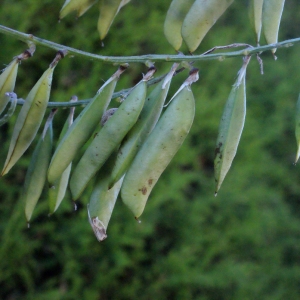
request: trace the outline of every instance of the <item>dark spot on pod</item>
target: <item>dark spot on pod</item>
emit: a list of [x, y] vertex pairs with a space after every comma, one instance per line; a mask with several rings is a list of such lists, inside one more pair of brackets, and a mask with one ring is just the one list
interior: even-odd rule
[[148, 181], [148, 185], [151, 186], [153, 182], [153, 179], [149, 179]]
[[222, 152], [220, 151], [221, 149], [222, 143], [220, 142], [217, 146], [215, 150], [215, 157]]
[[147, 188], [145, 186], [140, 189], [138, 190], [141, 191], [143, 195], [146, 195], [147, 191]]

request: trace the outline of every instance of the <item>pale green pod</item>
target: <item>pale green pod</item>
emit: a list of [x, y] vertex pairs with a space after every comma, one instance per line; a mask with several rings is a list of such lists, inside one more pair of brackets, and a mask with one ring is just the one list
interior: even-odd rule
[[[262, 28], [267, 44], [270, 44], [277, 43], [278, 39], [278, 35], [281, 18], [284, 6], [285, 0], [264, 0], [263, 6], [262, 19]], [[273, 55], [276, 51], [276, 49], [272, 49]]]
[[114, 186], [109, 189], [109, 176], [112, 169], [113, 164], [116, 157], [116, 153], [113, 153], [101, 169], [96, 176], [96, 182], [92, 193], [90, 199], [88, 206], [88, 211], [89, 219], [90, 223], [98, 241], [103, 241], [107, 236], [107, 229], [120, 189], [123, 181], [122, 177]]
[[249, 15], [251, 23], [255, 33], [256, 38], [256, 42], [259, 46], [260, 34], [261, 36], [262, 20], [262, 15], [263, 1], [265, 0], [250, 0], [249, 11]]
[[171, 70], [168, 74], [165, 79], [158, 83], [154, 90], [146, 98], [145, 104], [138, 119], [136, 123], [126, 136], [121, 145], [118, 152], [114, 167], [111, 173], [110, 186], [113, 186], [125, 173], [129, 167], [136, 154], [147, 137], [151, 132], [155, 126], [161, 114], [165, 100], [167, 96], [172, 78], [178, 64], [174, 64]]
[[296, 107], [296, 111], [295, 126], [295, 134], [297, 145], [297, 151], [295, 160], [295, 164], [296, 164], [300, 156], [300, 93], [299, 95]]
[[[52, 214], [57, 210], [61, 203], [65, 195], [69, 181], [72, 165], [72, 161], [67, 167], [59, 178], [55, 181], [53, 185], [49, 190], [49, 214]], [[75, 107], [70, 108], [70, 112], [69, 116], [64, 125], [59, 137], [58, 143], [60, 142], [73, 122], [74, 113]], [[76, 96], [76, 100], [77, 102], [77, 98]]]
[[15, 124], [11, 141], [8, 153], [4, 167], [1, 174], [2, 176], [6, 174], [13, 166], [28, 148], [36, 135], [44, 116], [47, 106], [50, 94], [51, 88], [52, 78], [54, 67], [49, 67], [42, 76], [29, 93], [19, 114]]
[[51, 156], [52, 144], [52, 124], [51, 122], [43, 140], [41, 136], [36, 147], [34, 151], [26, 174], [23, 192], [22, 193], [22, 199], [25, 203], [25, 214], [27, 222], [29, 222], [35, 207], [42, 193], [46, 180], [46, 176]]
[[191, 127], [194, 118], [195, 110], [195, 103], [193, 94], [189, 86], [185, 86], [181, 90], [173, 99], [153, 130], [144, 143], [135, 157], [131, 165], [125, 175], [121, 189], [121, 197], [123, 201], [133, 213], [136, 219], [141, 215], [145, 207], [148, 198], [152, 190], [159, 178], [183, 143]]
[[233, 2], [233, 0], [196, 0], [191, 7], [184, 20], [182, 26], [182, 35], [183, 39], [187, 45], [189, 50], [191, 53], [196, 50], [207, 33], [219, 18]]
[[164, 24], [164, 32], [165, 36], [170, 44], [174, 47], [175, 50], [179, 50], [182, 44], [181, 28], [182, 28], [183, 21], [186, 15], [194, 2], [194, 0], [173, 0], [171, 3], [169, 8], [167, 12], [166, 18]]
[[102, 166], [115, 149], [116, 150], [125, 136], [136, 122], [141, 111], [145, 101], [147, 85], [146, 81], [142, 80], [132, 90], [127, 98], [122, 103], [118, 109], [110, 119], [108, 120], [97, 134], [83, 155], [75, 169], [70, 181], [70, 187], [73, 199], [74, 200], [78, 199], [88, 183], [91, 179]]
[[11, 102], [10, 106], [6, 113], [1, 117], [0, 122], [0, 126], [4, 125], [10, 118], [13, 114], [15, 110], [17, 103], [17, 96], [16, 94], [12, 92], [7, 92], [9, 93], [5, 93], [5, 98], [6, 96], [8, 98], [8, 102]]
[[91, 136], [94, 130], [99, 123], [103, 113], [106, 109], [110, 102], [117, 82], [121, 73], [125, 71], [125, 67], [120, 67], [118, 71], [111, 77], [107, 81], [100, 89], [91, 101], [78, 116], [59, 144], [52, 158], [48, 172], [48, 180], [51, 185], [61, 176], [64, 171], [73, 160], [78, 152]]
[[18, 72], [19, 60], [20, 59], [16, 58], [4, 69], [0, 76], [0, 115], [4, 110], [9, 101], [9, 97], [5, 97], [5, 93], [14, 91], [17, 73]]
[[126, 3], [124, 1], [120, 0], [101, 0], [100, 3], [100, 13], [98, 21], [98, 31], [100, 36], [100, 40], [103, 40], [107, 34], [111, 25], [112, 24], [115, 17], [118, 13], [121, 7], [125, 5]]
[[[233, 160], [236, 154], [238, 146], [244, 125], [246, 113], [246, 102], [245, 79], [245, 73], [240, 82], [235, 84], [232, 89], [224, 108], [221, 120], [219, 127], [219, 131], [217, 140], [216, 144], [214, 165], [215, 181], [215, 195], [216, 195], [225, 177], [231, 166]], [[237, 82], [241, 80], [238, 78]]]
[[72, 11], [77, 11], [77, 17], [79, 17], [83, 15], [89, 8], [97, 2], [97, 0], [66, 0], [60, 12], [59, 19], [61, 19], [63, 18], [70, 13], [74, 12]]

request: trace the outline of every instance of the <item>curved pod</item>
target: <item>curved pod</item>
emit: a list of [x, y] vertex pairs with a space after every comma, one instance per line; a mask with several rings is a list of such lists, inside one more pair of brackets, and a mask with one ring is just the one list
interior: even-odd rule
[[48, 173], [48, 180], [51, 185], [61, 176], [64, 171], [73, 160], [78, 152], [91, 136], [95, 128], [99, 123], [102, 115], [109, 104], [118, 79], [121, 73], [125, 70], [121, 67], [100, 89], [91, 101], [77, 117], [64, 136], [56, 149], [51, 161]]
[[129, 167], [135, 156], [143, 143], [151, 132], [155, 126], [161, 114], [165, 100], [167, 96], [169, 89], [172, 77], [176, 69], [177, 63], [168, 74], [165, 79], [160, 82], [145, 100], [145, 104], [138, 119], [136, 123], [126, 136], [121, 145], [117, 155], [114, 167], [111, 173], [110, 186], [117, 182], [125, 173]]
[[259, 44], [260, 37], [261, 33], [262, 23], [262, 15], [263, 1], [265, 0], [250, 0], [249, 14], [251, 23], [254, 29], [256, 37], [256, 43]]
[[[57, 209], [61, 203], [65, 195], [69, 181], [69, 178], [72, 166], [72, 162], [71, 162], [59, 178], [55, 181], [53, 186], [49, 189], [49, 214], [53, 214]], [[69, 115], [64, 125], [59, 137], [58, 143], [60, 142], [73, 122], [75, 107], [71, 107]], [[77, 101], [77, 97], [75, 98], [76, 100], [74, 101]]]
[[102, 166], [114, 150], [118, 147], [125, 136], [136, 122], [144, 104], [146, 95], [146, 90], [147, 86], [146, 81], [143, 80], [135, 86], [127, 98], [122, 103], [115, 113], [105, 124], [97, 134], [83, 155], [75, 169], [70, 181], [70, 186], [73, 199], [74, 200], [78, 199], [81, 194], [90, 180]]
[[143, 211], [150, 193], [164, 170], [178, 150], [186, 137], [191, 127], [194, 118], [195, 110], [195, 103], [192, 91], [190, 90], [190, 86], [185, 86], [174, 98], [143, 145], [137, 154], [125, 176], [121, 190], [121, 197], [123, 201], [133, 213], [137, 219]]
[[182, 29], [182, 35], [183, 39], [187, 45], [189, 50], [191, 53], [196, 50], [207, 33], [219, 18], [233, 2], [233, 0], [196, 0], [193, 5], [192, 5], [183, 22]]
[[97, 2], [97, 0], [66, 0], [62, 8], [61, 9], [59, 16], [59, 20], [63, 18], [70, 13], [74, 12], [72, 11], [77, 11], [77, 17], [79, 17], [83, 15], [91, 6]]
[[101, 0], [100, 3], [100, 15], [98, 21], [98, 30], [100, 35], [100, 39], [103, 40], [107, 34], [112, 23], [115, 17], [118, 13], [120, 9], [123, 6], [122, 2], [124, 1], [120, 0]]
[[106, 235], [108, 225], [122, 184], [123, 178], [120, 179], [113, 187], [109, 188], [109, 176], [116, 158], [116, 153], [113, 153], [101, 169], [96, 176], [96, 182], [92, 193], [90, 199], [88, 207], [89, 220], [98, 241], [102, 241], [107, 237], [107, 233]]
[[182, 44], [181, 28], [182, 28], [183, 21], [190, 8], [194, 2], [194, 0], [173, 0], [171, 3], [169, 8], [167, 12], [166, 18], [164, 24], [164, 32], [165, 36], [170, 44], [174, 47], [175, 50], [179, 50]]
[[[278, 35], [281, 18], [284, 6], [285, 0], [264, 0], [263, 6], [262, 21], [262, 27], [265, 38], [267, 43], [270, 44], [277, 43], [278, 39]], [[275, 53], [277, 49], [273, 49], [272, 52]]]
[[5, 94], [8, 92], [13, 92], [15, 87], [16, 78], [19, 64], [19, 62], [18, 58], [15, 58], [4, 70], [1, 74], [0, 77], [0, 115], [4, 110], [9, 101], [9, 96], [8, 98]]
[[25, 203], [25, 214], [27, 222], [29, 222], [35, 207], [42, 193], [46, 180], [46, 175], [50, 160], [52, 147], [52, 123], [50, 123], [49, 127], [45, 135], [44, 139], [41, 137], [33, 153], [27, 173], [25, 178], [24, 189], [22, 193], [22, 198]]
[[241, 82], [238, 86], [234, 85], [229, 96], [224, 108], [221, 120], [219, 127], [219, 132], [216, 144], [214, 165], [215, 179], [215, 195], [216, 195], [226, 175], [230, 168], [237, 151], [237, 149], [240, 139], [244, 125], [246, 113], [246, 102], [245, 79], [245, 74]]
[[14, 127], [12, 138], [9, 149], [5, 164], [1, 174], [2, 176], [6, 174], [24, 153], [30, 145], [36, 135], [44, 116], [47, 106], [49, 100], [53, 73], [55, 67], [49, 67], [42, 76], [29, 93], [19, 114]]

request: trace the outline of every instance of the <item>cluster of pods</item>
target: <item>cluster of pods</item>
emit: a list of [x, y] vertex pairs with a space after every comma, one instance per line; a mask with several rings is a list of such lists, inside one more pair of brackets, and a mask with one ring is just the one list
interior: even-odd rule
[[[152, 65], [138, 84], [133, 87], [118, 107], [108, 109], [119, 77], [126, 69], [128, 65], [121, 65], [118, 69], [102, 86], [73, 122], [75, 107], [71, 107], [69, 116], [62, 129], [56, 148], [53, 152], [52, 122], [57, 109], [52, 109], [46, 123], [42, 134], [35, 148], [28, 168], [22, 193], [22, 200], [25, 204], [25, 214], [28, 224], [45, 185], [49, 185], [49, 213], [54, 214], [65, 196], [66, 191], [69, 186], [73, 201], [78, 200], [89, 184], [93, 183], [93, 189], [88, 206], [88, 214], [90, 222], [98, 240], [106, 239], [106, 231], [118, 194], [133, 213], [136, 219], [142, 214], [151, 191], [161, 175], [185, 139], [191, 127], [195, 112], [195, 103], [190, 84], [198, 80], [198, 69], [192, 69], [189, 76], [166, 106], [165, 102], [172, 78], [179, 64], [177, 62], [149, 94], [147, 90], [147, 83], [156, 70]], [[45, 114], [50, 96], [52, 77], [55, 66], [64, 53], [60, 51], [54, 60], [28, 94], [16, 120], [8, 153], [1, 175], [6, 175], [29, 147], [36, 136]], [[15, 58], [0, 75], [1, 103], [4, 109], [8, 102], [15, 103], [17, 98], [13, 91], [17, 64], [24, 54]], [[88, 146], [76, 166], [72, 170], [72, 163], [84, 145]], [[95, 135], [94, 133], [100, 122], [102, 126]], [[72, 97], [71, 101], [75, 102], [77, 97]]]

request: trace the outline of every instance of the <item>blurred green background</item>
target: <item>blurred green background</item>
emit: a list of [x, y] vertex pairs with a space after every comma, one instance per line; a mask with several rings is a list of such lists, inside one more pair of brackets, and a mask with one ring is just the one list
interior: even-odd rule
[[[46, 189], [38, 204], [31, 223], [31, 228], [27, 230], [20, 194], [26, 171], [35, 142], [8, 175], [0, 179], [0, 299], [20, 299], [199, 299], [203, 300], [244, 299], [258, 299], [275, 300], [300, 299], [300, 167], [292, 165], [296, 150], [294, 134], [294, 116], [300, 81], [299, 45], [277, 50], [278, 61], [274, 61], [270, 52], [261, 54], [264, 64], [264, 75], [260, 74], [258, 63], [254, 56], [247, 70], [247, 118], [237, 155], [217, 197], [214, 197], [213, 163], [215, 142], [223, 107], [242, 62], [240, 58], [201, 62], [194, 65], [200, 69], [200, 80], [192, 86], [197, 103], [195, 120], [188, 138], [153, 190], [139, 225], [121, 201], [117, 202], [108, 230], [108, 239], [98, 244], [88, 222], [86, 207], [89, 191], [79, 200], [78, 210], [74, 212], [69, 192], [60, 208], [50, 219], [47, 215], [48, 207]], [[102, 47], [97, 33], [98, 6], [94, 6], [77, 21], [74, 16], [68, 16], [59, 23], [57, 19], [63, 0], [23, 1], [1, 0], [0, 23], [11, 28], [86, 51], [108, 55], [173, 54], [173, 50], [163, 35], [163, 23], [170, 1], [145, 1], [133, 0], [120, 11]], [[80, 99], [91, 98], [106, 79], [116, 70], [116, 66], [77, 57], [67, 57], [56, 66], [51, 101], [67, 101], [75, 93]], [[241, 42], [253, 44], [255, 40], [249, 21], [246, 0], [241, 0], [234, 3], [208, 34], [196, 53], [201, 53], [214, 46]], [[56, 54], [53, 50], [39, 46], [32, 59], [22, 62], [17, 78], [16, 93], [24, 98]], [[279, 37], [283, 40], [300, 36], [300, 10], [298, 0], [286, 1]], [[26, 48], [26, 44], [0, 33], [0, 63], [2, 68]], [[132, 64], [118, 83], [117, 90], [133, 86], [147, 69], [143, 64]], [[6, 156], [15, 118], [0, 129], [0, 156], [3, 165]], [[56, 115], [54, 132], [57, 137], [67, 114], [67, 110], [62, 110]], [[182, 71], [172, 82], [169, 97], [175, 92], [188, 75]], [[158, 75], [165, 73], [170, 67], [171, 63], [157, 63]]]

